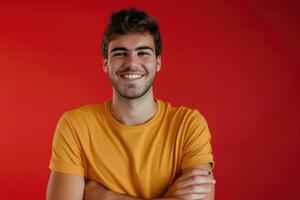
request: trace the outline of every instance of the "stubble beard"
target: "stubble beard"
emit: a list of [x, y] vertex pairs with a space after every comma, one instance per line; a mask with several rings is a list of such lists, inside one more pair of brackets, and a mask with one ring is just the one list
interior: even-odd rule
[[[156, 73], [146, 82], [145, 86], [141, 92], [139, 92], [132, 94], [127, 94], [126, 91], [122, 91], [121, 87], [119, 85], [116, 81], [111, 80], [111, 82], [116, 92], [122, 97], [126, 99], [127, 99], [131, 100], [140, 98], [147, 94], [151, 87], [152, 87], [156, 74]], [[130, 84], [130, 83], [125, 86], [126, 87], [130, 89], [132, 88], [133, 90], [136, 86], [136, 84]]]

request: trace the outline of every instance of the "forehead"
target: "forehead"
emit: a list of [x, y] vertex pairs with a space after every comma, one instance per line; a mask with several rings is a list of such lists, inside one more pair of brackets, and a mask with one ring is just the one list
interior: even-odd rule
[[133, 33], [135, 34], [120, 35], [118, 36], [114, 39], [109, 42], [108, 51], [108, 52], [112, 49], [118, 47], [123, 47], [127, 49], [132, 49], [136, 48], [140, 46], [148, 46], [154, 49], [154, 41], [152, 35], [149, 33]]

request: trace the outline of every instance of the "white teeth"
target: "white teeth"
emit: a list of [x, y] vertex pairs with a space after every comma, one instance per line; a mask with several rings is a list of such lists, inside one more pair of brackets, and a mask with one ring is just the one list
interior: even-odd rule
[[130, 74], [126, 74], [122, 76], [125, 78], [130, 79], [136, 79], [142, 77], [142, 75]]

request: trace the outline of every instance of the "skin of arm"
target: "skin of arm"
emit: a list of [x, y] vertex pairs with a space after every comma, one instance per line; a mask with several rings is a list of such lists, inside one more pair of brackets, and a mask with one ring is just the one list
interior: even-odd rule
[[[104, 187], [100, 184], [95, 181], [91, 180], [87, 180], [84, 192], [84, 200], [145, 200], [142, 198], [132, 197], [127, 195], [121, 194], [116, 193], [109, 190]], [[171, 198], [165, 197], [163, 198], [155, 198], [150, 200], [181, 200], [177, 198]]]
[[62, 173], [51, 171], [50, 175], [47, 189], [46, 200], [81, 200], [83, 199], [83, 195], [85, 183], [84, 177], [82, 176], [69, 175], [69, 174]]
[[212, 169], [210, 164], [200, 164], [186, 169], [182, 171], [182, 175], [177, 179], [164, 195], [166, 197], [176, 197], [181, 199], [190, 200], [202, 199], [205, 200], [214, 200], [215, 188], [215, 184], [216, 182], [213, 175]]
[[[181, 175], [167, 191], [162, 198], [154, 199], [152, 200], [160, 200], [158, 199], [167, 200], [177, 200], [181, 199], [188, 200], [195, 200], [199, 199], [210, 200], [214, 200], [214, 188], [215, 180], [214, 180], [210, 164], [202, 164], [183, 170]], [[132, 197], [121, 194], [116, 193], [109, 190], [105, 188], [97, 182], [91, 180], [87, 180], [85, 187], [84, 196], [84, 200], [101, 200], [99, 199], [108, 200], [143, 200], [140, 198]]]

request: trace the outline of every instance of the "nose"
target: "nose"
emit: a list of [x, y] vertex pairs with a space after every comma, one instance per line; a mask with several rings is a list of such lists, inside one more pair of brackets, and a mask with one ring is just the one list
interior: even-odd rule
[[126, 58], [126, 66], [129, 67], [134, 67], [138, 65], [139, 61], [138, 62], [138, 58], [133, 52], [129, 52]]

